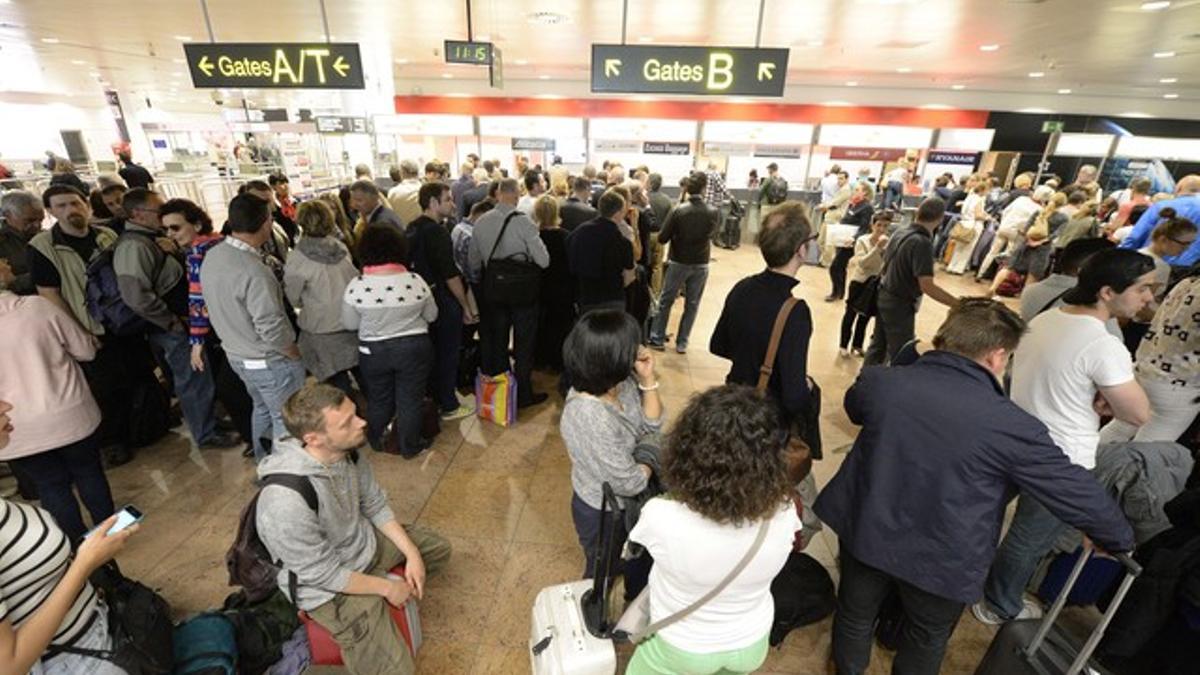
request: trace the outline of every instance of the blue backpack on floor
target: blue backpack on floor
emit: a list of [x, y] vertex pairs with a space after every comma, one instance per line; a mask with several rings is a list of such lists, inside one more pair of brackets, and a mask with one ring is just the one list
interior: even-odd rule
[[206, 612], [198, 615], [178, 625], [174, 631], [174, 675], [237, 675], [238, 651], [234, 623], [221, 612]]

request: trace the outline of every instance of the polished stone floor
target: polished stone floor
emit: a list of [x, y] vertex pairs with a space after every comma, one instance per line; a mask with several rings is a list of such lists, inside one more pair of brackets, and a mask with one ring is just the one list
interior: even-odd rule
[[[418, 522], [435, 528], [452, 541], [455, 551], [446, 573], [431, 579], [420, 609], [426, 642], [418, 658], [419, 673], [529, 673], [527, 650], [531, 603], [539, 588], [579, 578], [584, 565], [570, 519], [569, 460], [556, 426], [562, 399], [553, 396], [550, 402], [521, 415], [518, 425], [506, 430], [470, 417], [445, 426], [431, 451], [412, 461], [382, 454], [371, 457], [376, 472], [402, 522]], [[133, 503], [147, 515], [141, 530], [119, 559], [126, 572], [161, 590], [181, 615], [220, 605], [229, 589], [223, 557], [234, 536], [239, 512], [253, 493], [253, 466], [236, 451], [191, 452], [185, 439], [173, 435], [156, 446], [141, 450], [134, 461], [108, 472], [117, 504]], [[757, 248], [745, 245], [736, 251], [715, 250], [709, 281], [687, 356], [669, 350], [658, 358], [661, 388], [669, 417], [680, 410], [691, 393], [722, 383], [728, 364], [705, 350], [728, 289], [739, 279], [763, 268]], [[839, 449], [851, 442], [855, 433], [839, 402], [862, 362], [856, 358], [839, 358], [836, 340], [844, 305], [821, 300], [830, 287], [826, 270], [810, 266], [802, 271], [797, 293], [810, 304], [816, 328], [809, 358], [810, 372], [824, 389], [823, 433], [827, 449]], [[825, 673], [830, 649], [829, 620], [793, 633], [779, 649], [773, 650], [761, 673]], [[956, 631], [942, 673], [971, 673], [993, 633], [965, 614]], [[834, 571], [837, 539], [826, 530], [810, 545], [808, 552]], [[918, 336], [928, 340], [945, 314], [945, 307], [926, 301], [918, 320]], [[956, 294], [981, 294], [985, 286], [938, 272], [939, 278]], [[834, 474], [842, 455], [831, 452], [814, 469], [820, 485]], [[889, 672], [890, 656], [877, 650], [870, 673]], [[553, 389], [550, 378], [538, 378], [545, 391]], [[682, 300], [672, 318], [677, 322]]]

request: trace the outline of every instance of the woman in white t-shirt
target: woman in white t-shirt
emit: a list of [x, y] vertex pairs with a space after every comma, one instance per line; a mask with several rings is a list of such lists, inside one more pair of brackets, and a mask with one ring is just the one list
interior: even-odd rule
[[985, 209], [987, 192], [990, 185], [989, 181], [983, 178], [977, 178], [970, 192], [963, 203], [961, 219], [955, 228], [966, 228], [972, 232], [970, 240], [956, 240], [953, 255], [947, 267], [947, 271], [953, 274], [962, 274], [967, 271], [974, 249], [987, 222], [988, 216]]
[[778, 409], [763, 400], [750, 386], [724, 385], [695, 396], [681, 414], [667, 440], [663, 467], [670, 494], [648, 501], [628, 539], [644, 546], [655, 561], [648, 584], [651, 623], [684, 609], [716, 587], [750, 550], [765, 519], [768, 523], [766, 538], [751, 560], [722, 592], [687, 616], [667, 626], [639, 645], [626, 672], [632, 675], [688, 673], [699, 675], [718, 673], [750, 673], [761, 666], [767, 655], [769, 634], [775, 612], [769, 585], [785, 564], [801, 522], [790, 499], [792, 491], [783, 457], [786, 431]]

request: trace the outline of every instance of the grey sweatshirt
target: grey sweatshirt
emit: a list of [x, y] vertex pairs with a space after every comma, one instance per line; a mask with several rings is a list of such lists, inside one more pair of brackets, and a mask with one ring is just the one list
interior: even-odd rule
[[570, 389], [561, 415], [560, 430], [572, 462], [571, 479], [574, 492], [592, 508], [601, 509], [603, 482], [609, 482], [618, 498], [635, 496], [646, 487], [647, 480], [632, 456], [639, 437], [662, 429], [662, 416], [655, 420], [646, 419], [642, 405], [641, 396], [634, 380], [630, 378], [622, 383], [618, 392], [619, 408], [604, 400]]
[[298, 323], [301, 330], [308, 333], [323, 334], [339, 332], [344, 330], [341, 313], [343, 295], [347, 284], [359, 274], [345, 246], [332, 237], [311, 238], [303, 236], [285, 264], [283, 281], [285, 292], [293, 307], [299, 310]]
[[430, 289], [420, 276], [410, 271], [382, 274], [364, 274], [350, 281], [344, 294], [342, 308], [342, 322], [346, 329], [357, 331], [361, 342], [380, 341], [403, 336], [426, 334], [430, 323], [436, 320], [438, 313], [436, 302]]
[[309, 611], [327, 602], [346, 588], [352, 572], [365, 573], [376, 551], [375, 529], [396, 519], [387, 502], [387, 496], [375, 479], [368, 459], [364, 454], [354, 463], [348, 457], [327, 467], [304, 450], [299, 441], [287, 438], [278, 442], [271, 454], [259, 463], [257, 471], [260, 478], [282, 473], [308, 476], [318, 497], [319, 512], [312, 511], [299, 493], [287, 487], [275, 485], [264, 486], [259, 496], [256, 523], [260, 538], [274, 559], [283, 562], [278, 581], [281, 589], [287, 594], [289, 569], [298, 576], [296, 604], [302, 610]]
[[539, 230], [528, 215], [520, 212], [509, 222], [502, 241], [496, 245], [506, 217], [515, 211], [514, 207], [504, 204], [498, 204], [495, 208], [479, 218], [473, 229], [473, 235], [468, 253], [468, 258], [471, 275], [479, 279], [494, 246], [496, 259], [514, 257], [519, 260], [531, 262], [544, 269], [549, 266], [550, 260], [548, 251], [540, 237]]
[[185, 274], [184, 266], [176, 258], [163, 252], [150, 237], [162, 237], [162, 233], [128, 222], [125, 231], [149, 235], [128, 234], [119, 238], [113, 253], [113, 270], [116, 275], [122, 299], [127, 306], [147, 321], [165, 330], [177, 318], [163, 299], [180, 283]]
[[281, 288], [272, 271], [265, 265], [257, 252], [237, 247], [227, 239], [211, 249], [205, 257], [200, 274], [204, 300], [208, 308], [211, 324], [221, 339], [225, 350], [230, 356], [244, 360], [257, 360], [281, 356], [281, 351], [296, 341], [295, 333], [285, 314]]

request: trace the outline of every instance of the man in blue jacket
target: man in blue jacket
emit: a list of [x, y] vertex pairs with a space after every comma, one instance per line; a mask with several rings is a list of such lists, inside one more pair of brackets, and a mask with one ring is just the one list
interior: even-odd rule
[[[1138, 250], [1150, 244], [1151, 234], [1161, 219], [1160, 214], [1161, 210], [1168, 207], [1174, 209], [1178, 217], [1186, 218], [1194, 222], [1200, 222], [1200, 175], [1189, 175], [1181, 179], [1176, 187], [1176, 198], [1151, 204], [1138, 220], [1134, 228], [1119, 247], [1126, 249]], [[1190, 266], [1200, 260], [1200, 243], [1194, 243], [1179, 256], [1165, 258], [1166, 262], [1176, 266]]]
[[999, 302], [977, 298], [961, 300], [933, 338], [934, 351], [924, 354], [914, 365], [898, 368], [865, 368], [844, 398], [850, 421], [863, 426], [853, 448], [814, 506], [815, 513], [839, 535], [841, 583], [833, 632], [833, 656], [839, 674], [863, 674], [869, 663], [873, 627], [881, 604], [895, 584], [908, 620], [894, 662], [894, 671], [909, 674], [938, 673], [947, 642], [966, 604], [979, 600], [1001, 527], [1006, 505], [1019, 490], [1035, 496], [1053, 515], [1083, 531], [1108, 552], [1130, 551], [1134, 534], [1118, 507], [1086, 469], [1072, 464], [1051, 439], [1043, 424], [1008, 400], [998, 382], [1026, 327], [1018, 316]]

